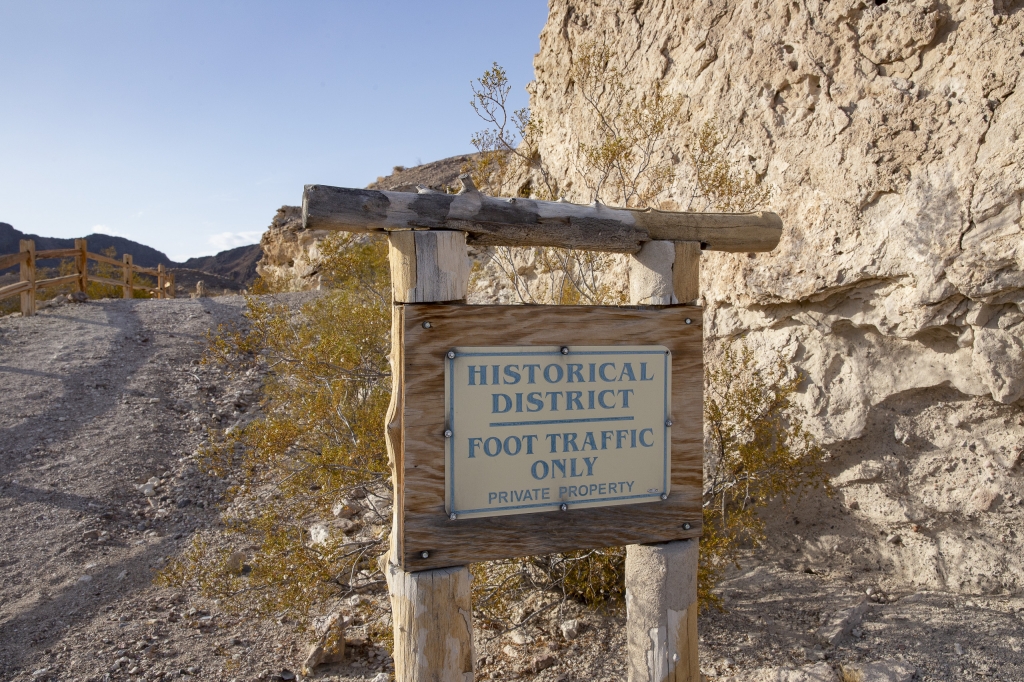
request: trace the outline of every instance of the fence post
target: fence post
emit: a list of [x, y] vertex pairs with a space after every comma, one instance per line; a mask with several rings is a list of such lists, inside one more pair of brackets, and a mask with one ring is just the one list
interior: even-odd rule
[[[629, 682], [699, 682], [697, 619], [697, 575], [699, 540], [691, 539], [652, 545], [631, 545], [627, 547], [626, 568], [627, 640], [627, 666]], [[700, 298], [699, 283], [700, 242], [655, 241], [645, 243], [639, 253], [630, 257], [629, 278], [630, 303], [634, 305], [666, 305], [692, 302]]]
[[129, 299], [133, 297], [133, 286], [134, 276], [132, 258], [131, 254], [123, 254], [123, 275], [122, 279], [123, 299]]
[[20, 264], [20, 281], [30, 283], [29, 290], [21, 292], [21, 311], [23, 316], [30, 316], [36, 313], [36, 288], [35, 284], [36, 278], [35, 247], [34, 240], [20, 240], [20, 252], [26, 254]]
[[[408, 573], [398, 566], [399, 549], [397, 534], [393, 534], [387, 563], [383, 568], [387, 579], [393, 615], [395, 675], [400, 682], [471, 682], [474, 678], [474, 658], [472, 640], [471, 576], [466, 565]], [[394, 298], [392, 332], [392, 398], [386, 421], [386, 437], [397, 501], [403, 482], [402, 403], [404, 391], [403, 331], [397, 305], [404, 303], [421, 303], [464, 300], [468, 292], [469, 268], [465, 233], [436, 231], [409, 232], [391, 232], [388, 239]], [[396, 501], [394, 528], [400, 523], [400, 508]]]
[[75, 239], [75, 249], [77, 250], [76, 259], [76, 269], [78, 276], [75, 287], [76, 291], [83, 292], [87, 292], [88, 279], [87, 264], [88, 260], [87, 243], [87, 239]]
[[175, 280], [175, 276], [172, 271], [169, 275], [168, 298], [176, 298]]
[[157, 277], [157, 298], [161, 299], [165, 297], [164, 290], [164, 283], [165, 277], [164, 270], [164, 266], [161, 262], [157, 267], [158, 272]]

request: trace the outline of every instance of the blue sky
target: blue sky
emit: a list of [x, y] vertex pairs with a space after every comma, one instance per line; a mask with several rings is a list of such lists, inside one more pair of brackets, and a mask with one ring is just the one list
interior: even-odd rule
[[55, 237], [80, 237], [95, 231], [125, 236], [162, 250], [177, 260], [257, 241], [279, 205], [300, 203], [304, 183], [362, 187], [399, 165], [412, 165], [470, 151], [469, 137], [482, 125], [469, 107], [470, 83], [496, 60], [508, 70], [515, 107], [528, 103], [524, 87], [533, 77], [532, 62], [547, 12], [546, 1], [353, 2], [201, 2], [0, 0], [0, 220], [22, 231]]

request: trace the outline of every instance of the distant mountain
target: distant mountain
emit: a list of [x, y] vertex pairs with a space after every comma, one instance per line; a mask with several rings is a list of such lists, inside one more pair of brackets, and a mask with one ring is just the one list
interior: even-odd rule
[[192, 258], [174, 267], [184, 268], [212, 273], [247, 286], [257, 278], [256, 266], [264, 254], [259, 243], [238, 247], [220, 252], [212, 256]]
[[[262, 256], [262, 250], [259, 244], [239, 247], [210, 256], [193, 258], [181, 263], [173, 261], [165, 254], [153, 248], [125, 238], [101, 234], [91, 234], [86, 237], [89, 252], [102, 253], [111, 247], [115, 249], [115, 258], [120, 259], [124, 253], [131, 254], [135, 264], [144, 267], [156, 267], [160, 264], [175, 272], [179, 287], [192, 285], [205, 274], [211, 275], [213, 280], [206, 283], [222, 288], [239, 290], [250, 285], [257, 278], [256, 265]], [[0, 222], [0, 254], [16, 252], [20, 249], [19, 241], [23, 239], [34, 239], [37, 250], [74, 248], [74, 239], [44, 237], [22, 233], [9, 224]]]

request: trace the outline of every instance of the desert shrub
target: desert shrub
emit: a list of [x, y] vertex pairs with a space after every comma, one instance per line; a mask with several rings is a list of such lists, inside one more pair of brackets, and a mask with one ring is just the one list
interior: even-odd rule
[[744, 545], [755, 546], [764, 539], [764, 521], [759, 512], [772, 502], [786, 504], [806, 488], [826, 485], [827, 480], [822, 463], [823, 451], [803, 426], [791, 399], [804, 379], [778, 353], [770, 352], [759, 360], [749, 347], [742, 343], [735, 348], [727, 346], [717, 361], [707, 365], [704, 405], [706, 445], [704, 462], [703, 529], [701, 540], [701, 561], [698, 573], [698, 591], [702, 606], [719, 605], [712, 591], [730, 562], [735, 562], [738, 550]]
[[474, 607], [483, 617], [482, 626], [502, 631], [524, 624], [550, 609], [571, 600], [592, 606], [619, 601], [624, 597], [625, 547], [613, 547], [593, 550], [581, 550], [565, 553], [524, 557], [473, 564], [470, 568], [474, 578], [473, 587]]
[[671, 187], [676, 175], [667, 133], [670, 125], [677, 122], [684, 103], [682, 96], [666, 94], [659, 83], [636, 98], [624, 74], [613, 64], [616, 54], [606, 45], [593, 41], [587, 41], [577, 46], [569, 76], [570, 82], [583, 111], [589, 112], [594, 141], [577, 140], [575, 146], [575, 166], [587, 189], [586, 200], [624, 207], [641, 208], [656, 205], [657, 200]]
[[725, 212], [743, 212], [755, 210], [768, 204], [773, 192], [772, 186], [761, 183], [753, 173], [742, 171], [729, 161], [727, 141], [714, 118], [704, 123], [693, 137], [691, 146], [693, 155], [694, 183], [689, 206], [705, 211], [710, 210]]
[[[224, 544], [199, 538], [189, 551], [169, 564], [158, 579], [165, 584], [191, 587], [221, 601], [222, 607], [261, 616], [290, 617], [301, 623], [337, 607], [335, 602], [357, 590], [379, 587], [383, 581], [375, 560], [386, 548], [389, 527], [390, 481], [382, 426], [391, 391], [389, 366], [390, 298], [386, 240], [341, 234], [326, 240], [321, 268], [326, 281], [334, 287], [294, 310], [268, 296], [247, 295], [246, 328], [220, 328], [210, 339], [204, 362], [217, 363], [229, 373], [259, 373], [264, 375], [259, 416], [229, 433], [211, 432], [210, 445], [201, 451], [200, 464], [208, 473], [238, 481], [227, 492], [222, 516], [228, 538]], [[347, 533], [331, 531], [332, 507], [342, 501], [364, 498], [371, 511], [363, 516], [364, 528]], [[314, 523], [327, 521], [327, 538], [312, 538], [309, 530]]]
[[840, 668], [840, 678], [841, 682], [864, 682], [864, 673], [859, 669], [851, 666], [841, 665]]

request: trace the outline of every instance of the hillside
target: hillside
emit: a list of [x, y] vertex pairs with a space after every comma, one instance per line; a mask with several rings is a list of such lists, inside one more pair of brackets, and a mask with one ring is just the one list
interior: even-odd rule
[[457, 179], [464, 166], [473, 160], [476, 154], [466, 154], [446, 158], [413, 167], [395, 166], [391, 175], [378, 177], [376, 181], [368, 185], [367, 189], [391, 191], [416, 192], [419, 185], [443, 192], [446, 188], [458, 186]]
[[[256, 265], [262, 256], [262, 250], [258, 244], [239, 247], [210, 256], [192, 258], [182, 262], [176, 262], [160, 251], [126, 238], [94, 233], [85, 237], [90, 251], [94, 253], [102, 253], [111, 248], [115, 250], [117, 259], [126, 253], [132, 254], [134, 264], [146, 267], [157, 267], [160, 263], [175, 273], [179, 287], [192, 288], [197, 280], [206, 277], [206, 283], [219, 288], [237, 291], [250, 285], [257, 278]], [[19, 242], [23, 239], [34, 239], [38, 250], [74, 248], [74, 239], [46, 237], [21, 232], [9, 224], [0, 222], [0, 253], [11, 253], [19, 250]], [[42, 265], [49, 266], [54, 263], [40, 261]], [[11, 272], [15, 269], [9, 269], [0, 273]]]

